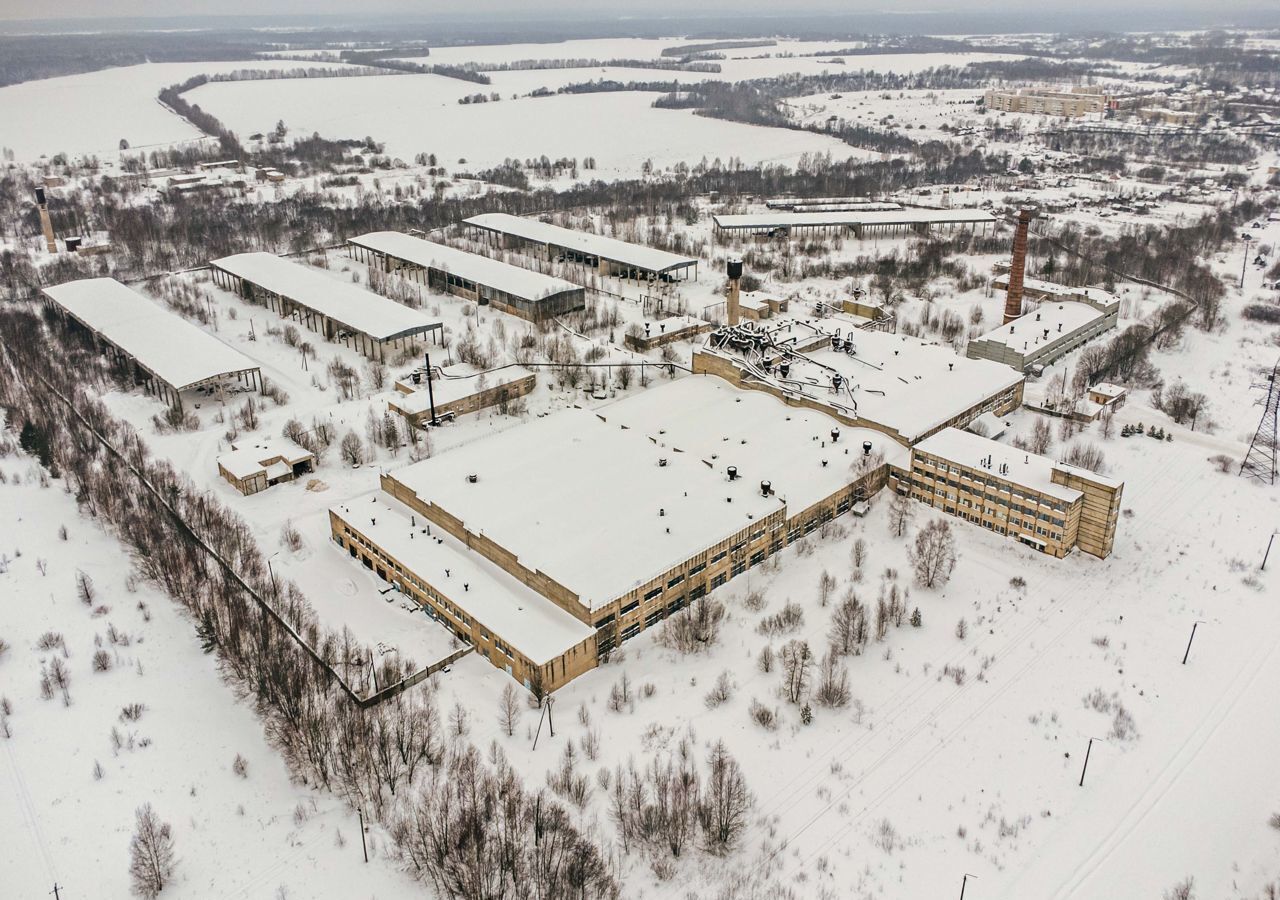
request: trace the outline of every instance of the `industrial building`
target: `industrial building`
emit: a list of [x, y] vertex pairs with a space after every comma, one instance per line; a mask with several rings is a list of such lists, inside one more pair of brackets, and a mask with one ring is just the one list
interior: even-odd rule
[[[1039, 300], [1069, 301], [1085, 303], [1107, 315], [1118, 315], [1120, 302], [1114, 294], [1100, 288], [1067, 286], [1044, 280], [1024, 277], [1022, 291], [1024, 297]], [[1011, 272], [993, 278], [991, 287], [1008, 291]]]
[[1118, 300], [1109, 313], [1105, 313], [1088, 304], [1074, 301], [1044, 303], [1011, 322], [1000, 326], [970, 341], [967, 348], [967, 356], [972, 359], [984, 359], [1002, 363], [1022, 372], [1038, 371], [1092, 339], [1115, 327], [1118, 321]]
[[183, 408], [183, 391], [206, 391], [222, 398], [228, 390], [262, 389], [261, 374], [258, 364], [175, 313], [168, 310], [111, 278], [93, 278], [74, 281], [42, 289], [45, 297], [64, 318], [72, 320], [90, 332], [96, 345], [129, 371], [134, 381], [172, 406]]
[[537, 381], [533, 372], [515, 364], [480, 373], [468, 364], [460, 363], [452, 366], [425, 371], [416, 369], [409, 377], [395, 381], [395, 395], [388, 402], [388, 408], [403, 417], [411, 426], [421, 426], [434, 420], [451, 420], [461, 415], [509, 402], [530, 393]]
[[532, 248], [540, 258], [582, 266], [604, 276], [634, 281], [677, 281], [697, 278], [698, 260], [654, 248], [599, 235], [572, 230], [536, 220], [503, 213], [487, 213], [464, 219], [464, 223], [479, 239], [502, 249]]
[[350, 256], [388, 273], [394, 272], [438, 291], [450, 293], [528, 320], [538, 322], [585, 308], [585, 289], [578, 285], [496, 260], [397, 232], [382, 231], [348, 239], [348, 252]]
[[263, 252], [236, 254], [212, 261], [210, 267], [214, 283], [240, 296], [249, 302], [268, 307], [283, 317], [291, 318], [330, 341], [345, 344], [374, 360], [385, 361], [388, 346], [400, 350], [411, 349], [416, 339], [433, 333], [439, 342], [444, 327], [422, 313], [309, 266]]
[[1112, 104], [1112, 98], [1097, 87], [1078, 86], [1069, 91], [1024, 88], [1016, 90], [1006, 90], [990, 89], [985, 92], [984, 103], [988, 110], [1065, 117], [1079, 117], [1091, 114], [1102, 114]]
[[1103, 559], [1112, 552], [1123, 490], [1123, 483], [1087, 470], [1064, 464], [955, 428], [947, 428], [912, 447], [909, 472], [890, 465], [891, 482], [896, 491], [1060, 559], [1076, 548]]
[[643, 333], [628, 333], [624, 335], [624, 342], [627, 347], [638, 352], [645, 352], [669, 344], [695, 337], [708, 332], [712, 329], [711, 323], [693, 316], [670, 316], [654, 322], [644, 322]]
[[945, 209], [917, 208], [898, 208], [891, 210], [865, 210], [822, 212], [808, 211], [772, 211], [750, 214], [714, 215], [712, 219], [716, 233], [773, 236], [838, 232], [851, 232], [856, 238], [907, 231], [926, 234], [935, 227], [994, 228], [998, 219], [986, 210], [967, 208]]
[[217, 457], [217, 463], [220, 475], [243, 495], [252, 495], [277, 484], [287, 482], [314, 471], [315, 461], [314, 455], [292, 441], [281, 438], [272, 438], [238, 446], [233, 444], [230, 452]]
[[593, 411], [571, 409], [468, 443], [465, 452], [448, 452], [382, 476], [382, 493], [330, 509], [332, 537], [341, 548], [444, 621], [483, 656], [529, 686], [552, 690], [591, 668], [613, 648], [861, 503], [885, 484], [889, 461], [905, 468], [908, 452], [873, 430], [843, 429], [823, 413], [793, 409], [766, 394], [740, 391], [719, 379], [689, 376]]
[[948, 426], [963, 427], [988, 411], [1000, 415], [1016, 409], [1022, 402], [1024, 376], [994, 362], [960, 357], [948, 346], [905, 335], [864, 328], [867, 321], [834, 314], [823, 318], [790, 318], [718, 328], [693, 355], [694, 372], [715, 374], [742, 388], [770, 392], [792, 406], [819, 410], [847, 425], [875, 429], [907, 447]]

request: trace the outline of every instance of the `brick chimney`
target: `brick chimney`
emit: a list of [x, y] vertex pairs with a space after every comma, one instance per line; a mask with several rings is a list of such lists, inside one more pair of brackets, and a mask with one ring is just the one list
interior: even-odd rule
[[728, 260], [726, 269], [728, 278], [729, 286], [726, 307], [727, 321], [730, 326], [737, 326], [740, 321], [740, 280], [743, 273], [743, 264], [740, 258], [735, 257]]
[[1031, 209], [1020, 209], [1013, 245], [1011, 267], [1008, 278], [1007, 296], [1003, 324], [1007, 324], [1021, 316], [1023, 295], [1028, 229], [1032, 214]]

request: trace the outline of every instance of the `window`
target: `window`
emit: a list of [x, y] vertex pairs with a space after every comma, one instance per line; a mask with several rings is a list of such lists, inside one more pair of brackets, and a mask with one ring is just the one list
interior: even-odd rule
[[703, 571], [706, 567], [706, 562], [700, 563], [692, 567], [688, 572], [689, 576], [693, 576]]
[[614, 621], [615, 616], [612, 613], [601, 619], [595, 622], [595, 626], [597, 629], [606, 626]]
[[712, 578], [711, 585], [710, 584], [712, 590], [724, 584], [728, 577], [724, 573], [720, 573]]
[[727, 551], [720, 551], [711, 558], [710, 562], [714, 564], [715, 563], [725, 558]]
[[667, 588], [671, 588], [682, 582], [685, 578], [684, 574], [680, 574], [669, 580], [667, 584]]
[[[658, 586], [644, 594], [644, 598], [646, 601], [652, 599], [662, 593], [662, 587]], [[625, 614], [628, 610], [624, 608], [623, 613]], [[632, 607], [634, 609], [634, 603]]]
[[[640, 602], [639, 600], [635, 600], [620, 609], [620, 615], [626, 615], [638, 608]], [[659, 592], [654, 592], [655, 595]]]

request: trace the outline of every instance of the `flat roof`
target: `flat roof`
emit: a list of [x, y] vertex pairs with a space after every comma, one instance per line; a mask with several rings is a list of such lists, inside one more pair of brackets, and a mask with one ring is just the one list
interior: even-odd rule
[[891, 201], [877, 201], [862, 197], [818, 197], [816, 198], [777, 198], [766, 200], [765, 205], [770, 209], [783, 209], [840, 206], [850, 209], [873, 210], [885, 210], [900, 209], [902, 205]]
[[1030, 354], [1041, 348], [1105, 318], [1104, 314], [1089, 304], [1076, 301], [1046, 301], [1033, 310], [973, 340], [1003, 345], [1019, 353]]
[[331, 510], [423, 580], [444, 593], [453, 604], [507, 642], [535, 664], [542, 665], [589, 638], [594, 630], [439, 528], [432, 525], [387, 494], [377, 490], [336, 505]]
[[323, 315], [353, 330], [380, 341], [426, 332], [438, 325], [424, 314], [347, 281], [343, 281], [313, 267], [264, 252], [252, 252], [234, 255], [211, 261], [211, 265]]
[[[688, 375], [596, 409], [611, 424], [624, 425], [649, 437], [656, 445], [695, 458], [726, 479], [728, 466], [735, 466], [739, 477], [757, 489], [762, 481], [769, 481], [774, 492], [788, 503], [788, 515], [795, 515], [851, 484], [862, 475], [863, 441], [871, 441], [873, 454], [883, 454], [886, 462], [905, 468], [910, 452], [885, 434], [872, 429], [847, 427], [819, 411], [790, 407], [774, 395], [759, 391], [741, 390], [713, 375]], [[833, 443], [832, 430], [840, 435]]]
[[[1113, 294], [1100, 288], [1086, 287], [1071, 287], [1043, 280], [1024, 277], [1024, 289], [1056, 297], [1071, 298], [1086, 298], [1088, 302], [1109, 312], [1111, 307], [1119, 304], [1119, 299]], [[993, 287], [1008, 289], [1008, 274], [1002, 274], [992, 280]]]
[[220, 376], [259, 369], [259, 364], [182, 317], [111, 278], [104, 277], [73, 281], [43, 289], [43, 293], [73, 317], [105, 338], [175, 390], [185, 389]]
[[[989, 472], [992, 476], [1055, 498], [1070, 503], [1083, 496], [1083, 492], [1052, 482], [1052, 471], [1059, 466], [1051, 458], [1031, 453], [970, 432], [954, 428], [946, 428], [920, 442], [914, 449], [971, 468]], [[1003, 466], [1008, 466], [1007, 474], [1000, 474]]]
[[238, 447], [234, 446], [231, 451], [217, 457], [217, 463], [237, 478], [242, 479], [268, 469], [270, 461], [282, 458], [290, 467], [313, 457], [314, 455], [287, 438], [264, 438], [255, 441], [251, 444], [242, 444]]
[[[897, 431], [910, 443], [964, 411], [1024, 381], [1024, 376], [1008, 366], [991, 360], [962, 358], [949, 345], [929, 342], [906, 335], [857, 328], [863, 320], [839, 314], [823, 318], [793, 317], [769, 319], [756, 330], [768, 331], [781, 346], [789, 341], [802, 347], [817, 337], [823, 341], [819, 348], [791, 357], [787, 379], [767, 374], [737, 352], [727, 348], [712, 348], [709, 341], [702, 351], [749, 364], [753, 378], [771, 383], [776, 389], [832, 406], [839, 412], [872, 421]], [[853, 341], [854, 353], [834, 350], [821, 335], [838, 332]], [[833, 374], [843, 377], [839, 392], [832, 389]]]
[[578, 595], [587, 608], [597, 609], [782, 507], [780, 498], [761, 496], [758, 483], [741, 478], [731, 482], [696, 458], [661, 447], [638, 429], [622, 427], [591, 411], [572, 408], [505, 430], [391, 473], [393, 479], [514, 554], [525, 567], [542, 572]]
[[483, 391], [513, 383], [534, 374], [529, 370], [517, 365], [506, 366], [483, 374], [472, 368], [474, 374], [449, 376], [461, 368], [472, 369], [464, 364], [448, 367], [443, 376], [431, 380], [432, 391], [428, 392], [426, 380], [419, 387], [406, 378], [401, 378], [400, 382], [415, 387], [412, 393], [397, 392], [388, 402], [407, 414], [415, 414], [429, 411], [432, 393], [437, 406], [460, 400]]
[[604, 236], [573, 230], [531, 219], [504, 213], [488, 213], [474, 216], [464, 220], [465, 224], [518, 237], [530, 241], [557, 246], [596, 256], [643, 270], [659, 273], [696, 264], [698, 260], [647, 246], [635, 244]]
[[753, 229], [874, 225], [901, 226], [924, 224], [942, 224], [993, 223], [997, 221], [993, 214], [984, 210], [967, 208], [951, 209], [904, 208], [896, 210], [837, 212], [769, 212], [754, 214], [714, 215], [713, 221], [717, 229]]
[[582, 286], [497, 260], [398, 232], [379, 231], [347, 239], [349, 243], [397, 258], [421, 267], [445, 271], [525, 300], [535, 302], [557, 294], [585, 290]]

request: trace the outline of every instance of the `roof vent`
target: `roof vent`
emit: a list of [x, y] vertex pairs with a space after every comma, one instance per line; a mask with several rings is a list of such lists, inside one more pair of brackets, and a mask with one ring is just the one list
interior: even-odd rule
[[863, 446], [864, 455], [870, 455], [872, 447], [872, 441], [864, 441], [862, 446]]
[[664, 518], [665, 514], [665, 509], [660, 507], [659, 512], [659, 516]]
[[666, 467], [668, 463], [667, 458], [658, 458], [658, 467]]
[[478, 482], [478, 475], [474, 473], [467, 475], [467, 480], [469, 483], [474, 484]]
[[840, 434], [839, 428], [833, 428], [830, 433], [831, 437], [833, 443], [837, 442]]
[[771, 482], [767, 480], [762, 480], [760, 484], [761, 492], [762, 496], [769, 497], [773, 492]]
[[729, 481], [734, 481], [738, 476], [738, 470], [736, 466], [728, 466], [726, 469]]

